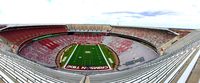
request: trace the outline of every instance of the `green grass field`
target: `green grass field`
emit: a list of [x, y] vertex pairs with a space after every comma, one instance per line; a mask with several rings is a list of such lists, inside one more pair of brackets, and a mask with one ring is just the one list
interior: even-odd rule
[[71, 67], [72, 65], [75, 70], [75, 67], [106, 67], [106, 65], [109, 69], [113, 69], [112, 68], [115, 63], [115, 59], [111, 51], [104, 45], [100, 44], [101, 45], [73, 45], [69, 48], [64, 51], [64, 54], [61, 61], [61, 66], [65, 68], [66, 68], [66, 66], [70, 65]]

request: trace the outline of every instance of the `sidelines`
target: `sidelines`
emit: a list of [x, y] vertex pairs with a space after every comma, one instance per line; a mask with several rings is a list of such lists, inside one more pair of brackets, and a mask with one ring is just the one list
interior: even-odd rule
[[75, 51], [78, 46], [78, 44], [77, 44], [70, 56], [67, 61], [63, 67], [64, 69], [65, 67], [68, 63]]
[[112, 69], [105, 56], [100, 46], [99, 47], [99, 43], [98, 46], [106, 62], [109, 67], [109, 69]]

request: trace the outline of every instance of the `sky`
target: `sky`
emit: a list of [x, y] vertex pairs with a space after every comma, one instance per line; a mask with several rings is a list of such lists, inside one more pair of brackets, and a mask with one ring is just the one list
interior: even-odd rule
[[0, 24], [108, 24], [112, 25], [131, 26], [141, 26], [156, 27], [160, 27], [189, 28], [200, 29], [200, 0], [0, 0]]

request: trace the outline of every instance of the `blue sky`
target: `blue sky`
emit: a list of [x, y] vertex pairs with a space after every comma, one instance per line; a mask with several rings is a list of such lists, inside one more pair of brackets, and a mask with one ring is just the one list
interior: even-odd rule
[[132, 26], [146, 26], [165, 27], [188, 28], [193, 28], [200, 29], [200, 0], [0, 0], [0, 23], [5, 24], [5, 23], [16, 24], [52, 24], [50, 23], [57, 24], [100, 24], [123, 25]]

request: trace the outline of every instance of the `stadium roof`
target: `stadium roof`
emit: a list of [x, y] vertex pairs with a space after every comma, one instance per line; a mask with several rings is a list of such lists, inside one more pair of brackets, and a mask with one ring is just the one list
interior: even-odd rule
[[200, 29], [200, 5], [197, 4], [200, 3], [200, 0], [143, 0], [88, 0], [19, 0], [15, 1], [11, 0], [0, 0], [0, 24], [39, 24], [37, 23], [44, 24], [100, 24], [120, 25], [137, 26], [141, 26], [164, 27], [185, 28], [189, 28]]

